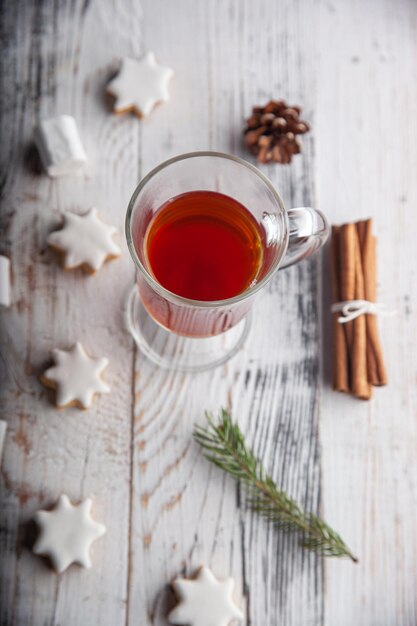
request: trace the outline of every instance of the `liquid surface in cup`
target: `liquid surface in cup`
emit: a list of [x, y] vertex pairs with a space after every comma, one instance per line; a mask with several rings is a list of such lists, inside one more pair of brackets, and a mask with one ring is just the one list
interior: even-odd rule
[[169, 291], [186, 298], [203, 301], [213, 301], [231, 298], [243, 292], [255, 281], [261, 267], [263, 250], [261, 234], [257, 223], [249, 211], [240, 203], [227, 195], [210, 191], [191, 191], [172, 198], [157, 210], [148, 227], [145, 238], [145, 248], [150, 271], [158, 282]]

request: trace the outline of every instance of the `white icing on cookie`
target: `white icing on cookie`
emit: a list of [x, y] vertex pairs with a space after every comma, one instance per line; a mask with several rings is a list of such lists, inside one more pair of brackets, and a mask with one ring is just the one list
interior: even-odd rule
[[115, 113], [122, 113], [130, 110], [141, 116], [147, 116], [157, 103], [169, 101], [168, 84], [173, 75], [172, 69], [158, 65], [153, 52], [149, 52], [139, 61], [126, 57], [122, 59], [122, 63], [119, 73], [107, 86], [107, 91], [116, 98], [114, 109]]
[[106, 532], [105, 526], [94, 521], [90, 516], [91, 499], [87, 498], [78, 505], [72, 505], [67, 495], [61, 495], [53, 511], [38, 511], [35, 516], [35, 520], [40, 527], [40, 534], [33, 548], [35, 554], [48, 556], [57, 572], [62, 573], [71, 563], [77, 563], [87, 568], [92, 567], [89, 552], [91, 544]]
[[227, 626], [234, 619], [243, 619], [243, 614], [234, 603], [232, 595], [234, 584], [233, 578], [218, 580], [208, 567], [202, 567], [199, 571], [197, 577], [191, 580], [183, 579], [176, 579], [173, 583], [174, 590], [179, 600], [179, 604], [169, 613], [168, 620], [173, 624], [186, 624], [190, 626]]
[[49, 234], [47, 241], [48, 245], [56, 249], [64, 254], [64, 269], [72, 269], [82, 267], [92, 272], [99, 270], [105, 261], [120, 256], [121, 251], [112, 238], [117, 230], [114, 226], [107, 225], [99, 219], [97, 209], [92, 207], [84, 216], [69, 212], [65, 214], [64, 228]]
[[108, 358], [93, 359], [87, 355], [81, 343], [77, 342], [71, 350], [65, 351], [57, 349], [53, 350], [55, 365], [45, 371], [41, 378], [43, 383], [56, 389], [56, 402], [58, 407], [76, 404], [86, 409], [91, 405], [95, 393], [110, 393], [110, 387], [99, 377], [108, 364]]

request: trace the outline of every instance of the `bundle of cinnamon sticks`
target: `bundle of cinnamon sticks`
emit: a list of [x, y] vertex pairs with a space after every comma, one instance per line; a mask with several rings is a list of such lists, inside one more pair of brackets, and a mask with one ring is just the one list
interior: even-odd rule
[[[333, 317], [333, 388], [339, 391], [348, 392], [360, 399], [369, 400], [372, 394], [372, 386], [378, 386], [387, 384], [387, 377], [378, 333], [376, 316], [371, 314], [363, 314], [351, 321], [344, 323], [338, 321], [340, 313], [334, 312]], [[372, 219], [332, 227], [333, 302], [337, 303], [355, 300], [364, 300], [376, 302], [376, 239], [372, 232]]]

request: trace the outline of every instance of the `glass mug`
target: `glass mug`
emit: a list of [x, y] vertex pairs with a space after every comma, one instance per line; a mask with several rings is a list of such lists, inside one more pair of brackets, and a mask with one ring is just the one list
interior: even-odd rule
[[[126, 219], [126, 236], [129, 249], [137, 270], [137, 283], [129, 297], [127, 309], [127, 324], [140, 349], [153, 361], [163, 367], [185, 371], [201, 371], [223, 363], [236, 353], [246, 338], [250, 324], [250, 311], [255, 297], [278, 270], [289, 266], [309, 256], [323, 245], [329, 233], [329, 227], [323, 214], [311, 208], [298, 208], [286, 210], [280, 196], [267, 178], [255, 167], [242, 159], [226, 154], [214, 152], [195, 152], [174, 157], [155, 168], [142, 180], [134, 192], [128, 207]], [[147, 258], [146, 237], [148, 227], [156, 212], [171, 199], [187, 192], [204, 190], [220, 193], [232, 198], [245, 207], [257, 224], [261, 238], [262, 252], [260, 266], [255, 280], [241, 293], [225, 300], [209, 301], [191, 300], [169, 291], [157, 281]]]

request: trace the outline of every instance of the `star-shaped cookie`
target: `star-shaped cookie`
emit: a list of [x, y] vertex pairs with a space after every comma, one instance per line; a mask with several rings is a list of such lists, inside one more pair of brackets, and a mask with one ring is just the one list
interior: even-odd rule
[[53, 511], [38, 511], [34, 518], [40, 528], [40, 534], [33, 548], [35, 554], [48, 556], [57, 572], [62, 573], [71, 563], [77, 563], [87, 568], [91, 567], [91, 562], [89, 551], [91, 544], [106, 532], [105, 526], [94, 521], [90, 516], [91, 499], [87, 498], [78, 505], [72, 505], [67, 495], [61, 495]]
[[63, 267], [68, 270], [80, 267], [88, 273], [94, 273], [100, 269], [105, 261], [119, 257], [121, 253], [120, 249], [112, 238], [117, 230], [114, 226], [105, 224], [99, 217], [97, 209], [93, 208], [83, 215], [79, 215], [68, 211], [65, 215], [63, 228], [49, 234], [47, 241], [48, 245], [63, 255]]
[[191, 580], [177, 578], [172, 584], [179, 601], [178, 605], [169, 613], [168, 620], [173, 624], [182, 624], [190, 626], [228, 626], [232, 619], [243, 619], [243, 614], [234, 603], [232, 595], [234, 584], [233, 578], [218, 580], [208, 567], [202, 567], [199, 571], [196, 578]]
[[41, 376], [41, 381], [45, 386], [56, 389], [56, 403], [59, 408], [74, 406], [85, 409], [91, 405], [95, 393], [110, 393], [110, 388], [101, 378], [101, 374], [108, 364], [108, 358], [93, 359], [87, 355], [81, 343], [77, 342], [69, 351], [54, 349], [52, 353], [55, 364], [44, 372]]
[[157, 103], [169, 101], [168, 84], [173, 75], [172, 69], [158, 65], [153, 52], [149, 52], [139, 61], [127, 57], [123, 58], [119, 73], [107, 86], [107, 92], [115, 98], [114, 113], [134, 112], [139, 117], [147, 116]]

